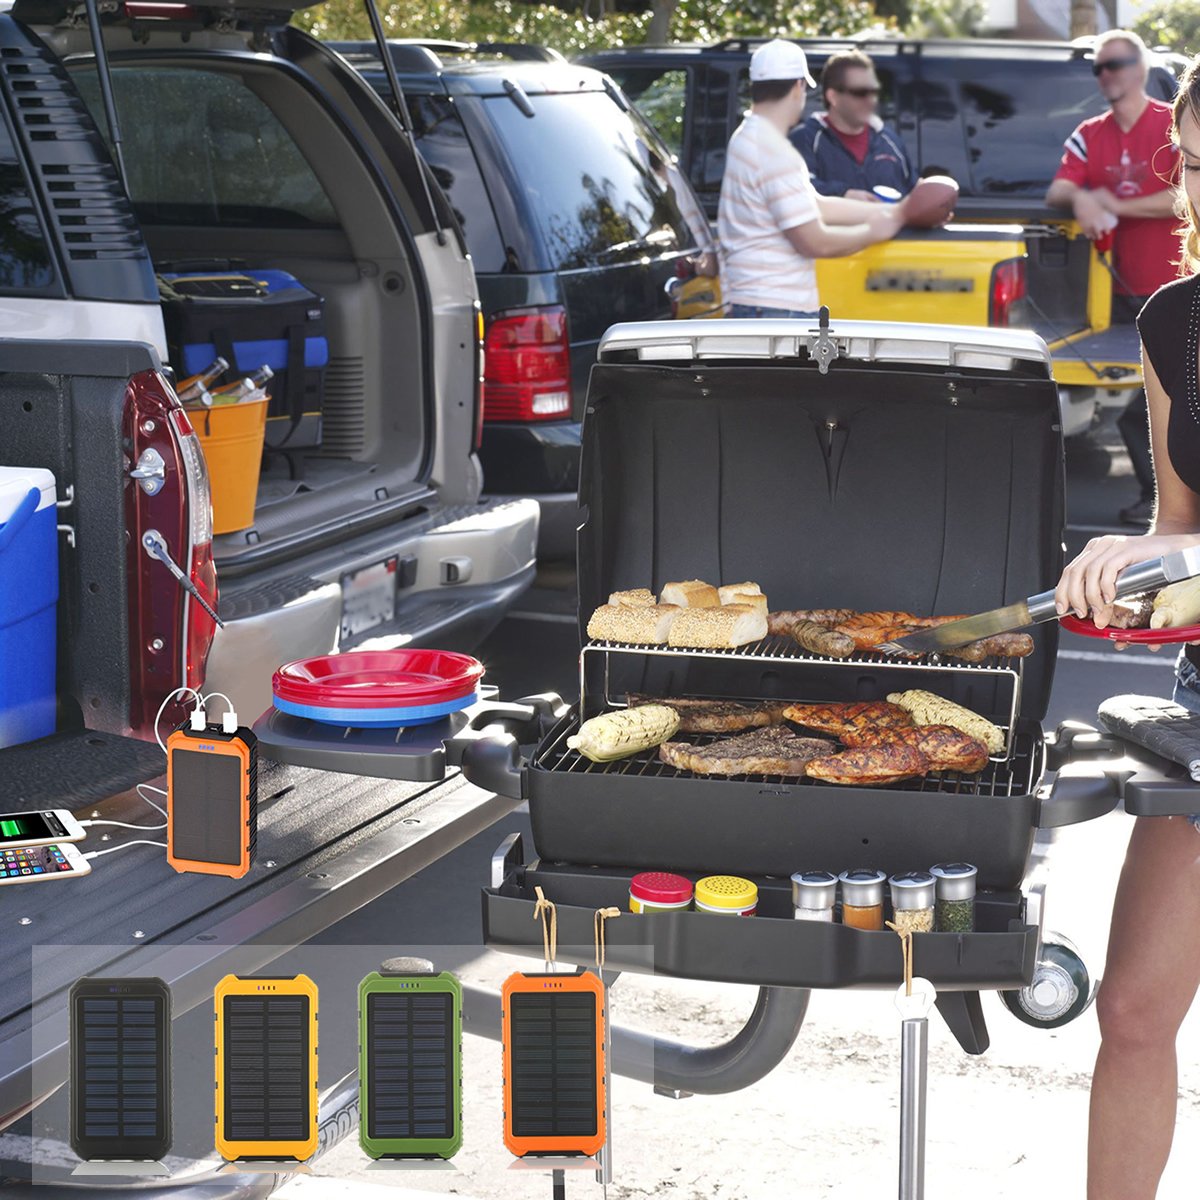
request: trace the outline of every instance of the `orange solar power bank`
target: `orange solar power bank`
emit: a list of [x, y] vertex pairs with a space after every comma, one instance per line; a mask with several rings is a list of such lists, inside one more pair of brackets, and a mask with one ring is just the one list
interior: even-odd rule
[[571, 974], [513, 974], [502, 987], [502, 1025], [504, 1096], [504, 1143], [513, 1155], [593, 1155], [605, 1144], [604, 988], [598, 976], [588, 970]]
[[199, 732], [186, 727], [173, 732], [167, 740], [168, 776], [168, 861], [176, 871], [206, 873], [238, 879], [249, 873], [257, 837], [257, 741], [253, 733], [244, 727], [229, 735], [216, 726]]

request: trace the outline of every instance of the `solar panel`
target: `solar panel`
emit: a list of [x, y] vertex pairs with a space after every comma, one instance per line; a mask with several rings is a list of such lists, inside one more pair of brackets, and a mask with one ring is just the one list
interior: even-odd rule
[[517, 1155], [533, 1153], [594, 1153], [604, 1144], [603, 988], [598, 978], [587, 971], [572, 975], [514, 975], [504, 984], [505, 1089], [506, 1093], [505, 1141]]
[[316, 1148], [316, 988], [304, 975], [289, 980], [226, 977], [217, 988], [217, 1149], [227, 1158], [308, 1158]]
[[156, 979], [82, 979], [73, 986], [71, 997], [71, 1145], [83, 1159], [127, 1158], [155, 1160], [166, 1154], [170, 1146], [170, 991], [163, 982]]
[[[425, 970], [403, 974], [385, 969], [367, 976], [360, 985], [360, 1143], [371, 1157], [433, 1156], [450, 1157], [461, 1147], [461, 986], [451, 973], [434, 974], [430, 963]], [[424, 960], [411, 960], [398, 960], [410, 965]]]

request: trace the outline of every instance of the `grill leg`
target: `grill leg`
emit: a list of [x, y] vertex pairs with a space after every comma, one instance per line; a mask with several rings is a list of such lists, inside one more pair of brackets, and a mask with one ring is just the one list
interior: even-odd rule
[[981, 1055], [988, 1049], [990, 1042], [979, 991], [969, 992], [941, 992], [937, 995], [936, 1006], [948, 1027], [964, 1051], [971, 1055]]
[[928, 1031], [927, 1018], [905, 1020], [902, 1024], [899, 1200], [924, 1200]]
[[552, 1173], [552, 1194], [553, 1200], [565, 1200], [566, 1196], [565, 1179], [565, 1169], [554, 1169]]

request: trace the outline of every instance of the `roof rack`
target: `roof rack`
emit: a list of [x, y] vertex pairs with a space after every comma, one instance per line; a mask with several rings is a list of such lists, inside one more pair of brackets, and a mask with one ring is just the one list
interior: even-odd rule
[[[398, 70], [415, 71], [441, 71], [444, 67], [444, 58], [481, 54], [496, 55], [516, 61], [554, 63], [566, 62], [563, 56], [551, 48], [531, 43], [489, 42], [466, 42], [432, 39], [389, 39], [387, 43], [394, 64]], [[378, 49], [373, 41], [332, 41], [326, 44], [345, 57], [351, 59], [378, 61]]]

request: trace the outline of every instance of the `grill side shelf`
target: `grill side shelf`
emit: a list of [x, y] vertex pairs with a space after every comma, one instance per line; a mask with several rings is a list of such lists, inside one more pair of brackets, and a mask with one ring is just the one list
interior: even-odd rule
[[[894, 987], [904, 980], [899, 940], [892, 931], [864, 932], [843, 925], [798, 921], [785, 916], [725, 917], [689, 911], [635, 915], [627, 913], [606, 925], [606, 961], [612, 969], [687, 979], [799, 988]], [[969, 934], [919, 934], [914, 936], [914, 971], [947, 992], [1018, 988], [1032, 981], [1039, 941], [1038, 926], [1026, 923], [1021, 894], [1009, 892], [979, 899], [981, 931]], [[557, 904], [559, 960], [588, 966], [594, 962], [593, 923], [595, 908], [613, 901], [619, 885], [608, 876], [566, 881], [530, 867], [519, 883], [511, 878], [499, 888], [482, 889], [484, 944], [538, 959], [544, 954], [538, 924], [532, 919], [535, 886], [542, 886], [547, 897]]]
[[[787, 682], [828, 676], [829, 670], [844, 679], [856, 700], [884, 698], [888, 691], [924, 686], [937, 692], [940, 679], [951, 683], [993, 681], [1002, 696], [985, 715], [1008, 731], [1004, 757], [1013, 753], [1013, 732], [1020, 712], [1024, 659], [993, 659], [978, 663], [940, 659], [936, 654], [909, 661], [874, 652], [861, 652], [842, 659], [810, 654], [788, 637], [770, 636], [737, 649], [705, 649], [595, 641], [585, 642], [580, 655], [581, 721], [616, 706], [623, 689], [614, 686], [614, 662], [636, 666], [636, 659], [686, 671], [693, 663], [711, 679], [713, 670], [728, 667], [728, 676], [754, 668], [770, 679], [777, 690], [770, 698], [827, 700], [841, 698], [829, 695], [787, 695]], [[600, 697], [603, 707], [589, 708], [589, 697]], [[864, 686], [875, 694], [861, 694]], [[768, 697], [761, 694], [750, 697], [761, 700]], [[681, 694], [670, 689], [662, 694]], [[865, 676], [869, 684], [859, 683]]]

